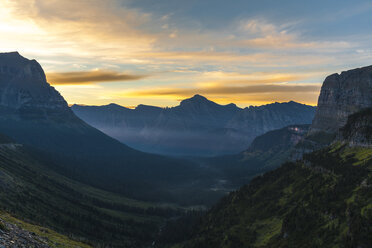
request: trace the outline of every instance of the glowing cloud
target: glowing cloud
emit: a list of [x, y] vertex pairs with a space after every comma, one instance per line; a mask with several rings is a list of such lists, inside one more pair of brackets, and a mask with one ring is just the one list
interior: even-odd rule
[[112, 71], [95, 70], [91, 71], [67, 72], [61, 72], [47, 73], [47, 77], [49, 82], [53, 85], [57, 85], [88, 84], [104, 82], [123, 81], [131, 81], [143, 79], [148, 76], [142, 75], [134, 75]]
[[[112, 0], [76, 0], [72, 1], [50, 0], [36, 0], [24, 1], [2, 0], [0, 4], [0, 45], [2, 51], [18, 51], [26, 57], [37, 59], [47, 72], [48, 80], [58, 88], [69, 103], [105, 104], [115, 102], [125, 105], [135, 105], [141, 103], [152, 104], [156, 101], [164, 106], [177, 104], [176, 100], [198, 93], [210, 96], [215, 100], [247, 103], [287, 100], [295, 100], [315, 104], [319, 87], [312, 82], [321, 82], [327, 74], [370, 63], [372, 56], [370, 46], [372, 38], [367, 31], [355, 33], [342, 29], [342, 35], [333, 36], [325, 33], [322, 27], [327, 21], [316, 20], [321, 24], [314, 25], [314, 19], [291, 14], [284, 18], [273, 17], [269, 11], [254, 11], [256, 4], [249, 3], [253, 12], [249, 14], [244, 11], [228, 17], [228, 11], [217, 9], [225, 14], [212, 17], [205, 13], [202, 18], [226, 18], [216, 23], [212, 20], [206, 24], [198, 17], [203, 11], [191, 14], [178, 10], [177, 14], [170, 10], [160, 11], [142, 6], [140, 1]], [[360, 5], [355, 9], [346, 8], [346, 0], [330, 10], [325, 18], [332, 18], [332, 27], [343, 27], [345, 14], [348, 13], [348, 24], [354, 16], [371, 9], [372, 4]], [[119, 84], [98, 84], [105, 82], [119, 82], [125, 81], [125, 88]], [[363, 26], [355, 22], [352, 30]], [[213, 9], [215, 5], [212, 0], [207, 6]], [[241, 0], [237, 7], [248, 5]], [[198, 4], [196, 0], [187, 5]], [[341, 12], [334, 11], [335, 8], [341, 8]], [[319, 28], [322, 36], [316, 35]], [[93, 71], [94, 67], [102, 70]], [[311, 17], [316, 14], [311, 12]], [[343, 34], [348, 31], [349, 35]]]

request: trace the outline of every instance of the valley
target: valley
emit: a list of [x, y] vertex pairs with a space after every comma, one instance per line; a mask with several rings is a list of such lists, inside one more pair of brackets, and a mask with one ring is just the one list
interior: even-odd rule
[[307, 1], [247, 0], [226, 1], [220, 0], [185, 1], [181, 0], [0, 0], [0, 248], [372, 248], [372, 50], [371, 46], [372, 0]]
[[[69, 106], [60, 93], [48, 83], [43, 70], [38, 62], [24, 58], [18, 52], [0, 53], [0, 245], [14, 247], [121, 247], [198, 248], [219, 247], [223, 248], [244, 247], [367, 247], [371, 245], [372, 154], [371, 149], [372, 120], [371, 67], [360, 68], [329, 76], [324, 81], [317, 108], [291, 101], [241, 109], [234, 104], [219, 105], [199, 95], [183, 100], [180, 105], [172, 108], [162, 108], [140, 105], [134, 110], [111, 104], [106, 106]], [[115, 134], [107, 131], [127, 131], [140, 142], [160, 149], [149, 153], [130, 147]], [[181, 145], [170, 151], [160, 144], [164, 142], [172, 146], [171, 142], [155, 131], [159, 126], [169, 131], [174, 142]], [[202, 152], [204, 156], [189, 150], [179, 153], [189, 141], [195, 151]], [[157, 138], [146, 142], [147, 133]], [[230, 135], [233, 128], [237, 135], [232, 140]], [[172, 134], [183, 131], [187, 134], [179, 136]], [[217, 139], [209, 137], [212, 132]]]

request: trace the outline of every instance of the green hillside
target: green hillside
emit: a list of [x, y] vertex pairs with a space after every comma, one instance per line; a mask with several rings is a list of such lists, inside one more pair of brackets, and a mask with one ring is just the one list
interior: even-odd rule
[[294, 163], [287, 163], [277, 169], [262, 176], [256, 178], [248, 185], [229, 195], [213, 208], [209, 212], [201, 221], [192, 235], [192, 239], [172, 247], [195, 248], [205, 248], [262, 247], [372, 247], [372, 148], [352, 148], [338, 143], [328, 148], [305, 155], [304, 160]]
[[15, 216], [43, 226], [72, 237], [76, 240], [94, 244], [109, 244], [114, 247], [141, 247], [151, 243], [156, 235], [160, 224], [166, 219], [173, 216], [182, 214], [183, 211], [173, 206], [156, 205], [126, 198], [81, 184], [60, 175], [49, 169], [49, 164], [44, 160], [35, 158], [25, 147], [8, 142], [0, 145], [0, 208]]

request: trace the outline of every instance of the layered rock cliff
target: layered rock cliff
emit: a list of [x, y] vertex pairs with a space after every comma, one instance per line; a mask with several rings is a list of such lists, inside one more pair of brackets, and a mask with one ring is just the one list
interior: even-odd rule
[[45, 74], [39, 63], [34, 60], [29, 60], [23, 57], [17, 52], [13, 52], [9, 53], [0, 53], [0, 112], [6, 115], [8, 119], [11, 115], [16, 118], [25, 119], [55, 118], [68, 117], [73, 118], [73, 115], [66, 102], [60, 94], [52, 87], [47, 83]]
[[372, 66], [365, 67], [347, 71], [340, 74], [334, 74], [327, 77], [324, 82], [321, 91], [318, 102], [318, 106], [309, 134], [311, 135], [318, 132], [335, 133], [346, 124], [348, 116], [372, 105]]
[[[318, 106], [312, 124], [308, 133], [304, 139], [296, 146], [291, 157], [292, 160], [302, 159], [302, 155], [322, 148], [336, 141], [346, 142], [352, 144], [362, 144], [362, 139], [360, 131], [367, 127], [354, 117], [348, 121], [349, 117], [372, 106], [372, 66], [368, 66], [343, 72], [340, 74], [333, 74], [327, 77], [323, 83], [318, 101]], [[353, 133], [347, 133], [344, 128], [346, 124], [349, 126], [348, 130], [354, 130]], [[362, 125], [361, 129], [356, 127]]]

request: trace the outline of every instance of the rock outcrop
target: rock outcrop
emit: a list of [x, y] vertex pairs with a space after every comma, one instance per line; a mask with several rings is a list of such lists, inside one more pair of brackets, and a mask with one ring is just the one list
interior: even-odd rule
[[334, 74], [327, 77], [324, 82], [321, 91], [318, 102], [318, 106], [309, 134], [311, 135], [318, 132], [333, 133], [337, 133], [339, 129], [346, 124], [348, 116], [372, 105], [372, 66], [365, 67], [347, 71], [340, 74]]
[[55, 89], [48, 84], [44, 72], [39, 63], [34, 60], [29, 60], [23, 57], [17, 52], [12, 52], [10, 53], [0, 53], [0, 111], [2, 118], [6, 117], [7, 118], [12, 117], [18, 119], [38, 119], [42, 118], [46, 119], [51, 118], [65, 119], [66, 117], [73, 118], [72, 112], [63, 98]]
[[[366, 144], [366, 140], [362, 141], [362, 137], [357, 135], [364, 135], [360, 131], [366, 127], [363, 123], [358, 123], [354, 117], [352, 122], [348, 121], [349, 116], [366, 109], [372, 107], [372, 66], [368, 66], [343, 72], [340, 74], [333, 74], [327, 77], [323, 83], [318, 101], [318, 105], [313, 122], [307, 135], [295, 148], [291, 157], [292, 160], [301, 159], [303, 155], [327, 146], [333, 142], [337, 141], [359, 144]], [[354, 126], [347, 130], [360, 130], [354, 133], [346, 133], [343, 129], [345, 125]], [[356, 127], [360, 125], [364, 127], [360, 129]], [[350, 136], [345, 139], [345, 135]]]
[[28, 247], [39, 248], [49, 248], [48, 241], [47, 239], [39, 236], [34, 233], [28, 231], [21, 228], [14, 224], [5, 221], [0, 218], [0, 248], [24, 248]]

